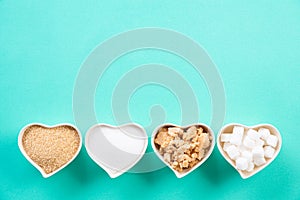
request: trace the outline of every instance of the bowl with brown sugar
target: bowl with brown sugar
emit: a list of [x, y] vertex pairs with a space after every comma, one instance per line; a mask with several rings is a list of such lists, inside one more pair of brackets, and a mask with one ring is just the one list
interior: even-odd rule
[[74, 160], [80, 151], [82, 144], [82, 140], [80, 132], [77, 128], [70, 124], [60, 124], [53, 126], [49, 126], [42, 124], [38, 123], [34, 123], [26, 126], [20, 131], [18, 139], [18, 145], [20, 150], [24, 156], [34, 167], [38, 169], [44, 178], [49, 177], [56, 173], [65, 167]]
[[215, 137], [213, 132], [210, 127], [201, 123], [197, 123], [182, 127], [174, 124], [164, 124], [160, 126], [155, 129], [152, 136], [152, 140], [151, 144], [154, 151], [157, 155], [175, 174], [179, 178], [183, 177], [190, 173], [205, 162], [211, 154], [213, 150], [215, 143]]

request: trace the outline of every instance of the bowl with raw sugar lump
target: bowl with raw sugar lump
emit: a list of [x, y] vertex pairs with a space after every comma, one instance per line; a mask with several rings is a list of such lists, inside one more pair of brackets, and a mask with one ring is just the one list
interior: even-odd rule
[[272, 162], [276, 158], [280, 151], [282, 144], [282, 139], [280, 133], [273, 125], [269, 124], [261, 124], [249, 127], [244, 125], [235, 123], [231, 123], [224, 126], [220, 131], [217, 137], [217, 145], [220, 152], [225, 159], [239, 172], [240, 176], [244, 179], [248, 178], [254, 175], [262, 170]]

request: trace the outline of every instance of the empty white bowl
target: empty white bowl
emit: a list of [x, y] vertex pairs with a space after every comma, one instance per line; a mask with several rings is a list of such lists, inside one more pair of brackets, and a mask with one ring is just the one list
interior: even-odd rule
[[94, 162], [98, 164], [101, 168], [105, 170], [111, 178], [115, 178], [127, 171], [135, 165], [143, 156], [146, 150], [148, 142], [148, 137], [144, 129], [140, 125], [133, 123], [117, 126], [113, 126], [106, 124], [98, 124], [90, 128], [87, 132], [85, 138], [85, 145], [87, 152]]

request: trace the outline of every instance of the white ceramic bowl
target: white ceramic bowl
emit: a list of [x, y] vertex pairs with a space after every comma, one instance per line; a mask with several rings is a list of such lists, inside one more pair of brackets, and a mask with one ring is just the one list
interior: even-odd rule
[[[26, 125], [20, 132], [18, 138], [18, 145], [21, 152], [28, 161], [37, 169], [38, 169], [44, 178], [47, 178], [51, 176], [64, 168], [69, 164], [76, 158], [80, 151], [82, 146], [82, 138], [80, 132], [74, 125], [66, 123], [58, 124], [53, 126], [49, 126], [44, 124], [38, 123], [33, 123]], [[77, 131], [80, 141], [78, 149], [71, 159], [66, 163], [60, 167], [56, 170], [50, 173], [46, 173], [42, 168], [29, 157], [24, 149], [22, 139], [23, 141], [23, 136], [26, 129], [34, 125], [41, 126], [45, 128], [56, 128], [62, 126], [67, 126], [71, 127]]]
[[[262, 170], [266, 167], [276, 158], [280, 151], [282, 144], [282, 139], [280, 133], [273, 125], [269, 124], [260, 124], [253, 126], [248, 126], [241, 124], [235, 123], [231, 123], [226, 125], [219, 131], [217, 138], [217, 145], [220, 152], [227, 162], [235, 168], [243, 179], [249, 178]], [[223, 142], [221, 142], [220, 138], [222, 133], [232, 133], [234, 125], [235, 126], [239, 126], [244, 127], [245, 131], [245, 132], [250, 129], [253, 129], [257, 131], [260, 128], [265, 128], [269, 129], [271, 134], [277, 136], [278, 140], [277, 147], [276, 145], [274, 156], [270, 159], [266, 159], [267, 163], [258, 167], [256, 165], [252, 172], [249, 172], [236, 169], [235, 162], [232, 160], [230, 158], [224, 150], [222, 146], [223, 146]]]
[[[157, 127], [153, 132], [151, 140], [151, 144], [154, 151], [160, 160], [166, 164], [174, 173], [177, 177], [177, 178], [181, 178], [187, 175], [203, 164], [209, 157], [211, 154], [214, 148], [215, 144], [215, 137], [213, 132], [211, 128], [207, 125], [202, 123], [198, 123], [192, 124], [185, 126], [180, 126], [175, 124], [167, 123], [165, 124], [163, 124]], [[174, 169], [164, 160], [162, 156], [158, 151], [158, 150], [155, 145], [154, 140], [160, 128], [164, 127], [168, 127], [169, 126], [173, 126], [178, 127], [184, 129], [188, 128], [192, 126], [200, 126], [204, 128], [204, 132], [205, 130], [212, 138], [211, 144], [209, 148], [209, 149], [201, 160], [201, 161], [191, 168], [186, 170], [183, 170], [183, 172], [179, 172]]]
[[113, 126], [106, 124], [99, 124], [95, 125], [88, 130], [85, 137], [85, 146], [88, 154], [96, 164], [106, 171], [111, 178], [115, 178], [127, 171], [135, 165], [143, 156], [146, 150], [148, 143], [148, 137], [144, 129], [140, 125], [133, 123], [117, 126]]

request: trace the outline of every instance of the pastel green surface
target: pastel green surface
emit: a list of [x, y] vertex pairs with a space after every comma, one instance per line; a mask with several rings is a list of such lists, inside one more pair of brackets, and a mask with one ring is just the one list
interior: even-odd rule
[[[199, 3], [170, 1], [16, 1], [0, 0], [0, 159], [0, 199], [127, 199], [131, 198], [160, 199], [300, 199], [299, 138], [298, 130], [300, 114], [300, 1], [253, 1], [248, 4], [237, 1], [213, 1]], [[205, 164], [183, 179], [178, 179], [167, 167], [154, 172], [139, 174], [127, 173], [113, 180], [88, 157], [84, 147], [77, 158], [66, 168], [48, 179], [44, 179], [39, 173], [20, 153], [17, 143], [17, 137], [20, 129], [28, 123], [39, 122], [51, 125], [65, 122], [74, 123], [72, 107], [72, 96], [77, 74], [83, 61], [98, 44], [118, 33], [141, 27], [158, 27], [171, 29], [182, 33], [193, 39], [205, 48], [217, 66], [225, 87], [226, 97], [226, 115], [224, 123], [236, 122], [251, 125], [262, 123], [271, 123], [281, 131], [283, 142], [282, 149], [277, 159], [263, 171], [247, 180], [242, 180], [236, 171], [223, 159], [216, 148]], [[103, 76], [103, 84], [98, 85], [95, 97], [95, 109], [99, 122], [114, 124], [110, 107], [111, 91], [115, 82], [125, 73], [138, 65], [151, 62], [168, 64], [183, 75], [194, 90], [199, 103], [201, 122], [210, 123], [212, 113], [209, 93], [201, 77], [196, 75], [190, 67], [176, 56], [154, 51], [144, 51], [130, 54], [114, 64]], [[129, 102], [129, 111], [133, 121], [145, 126], [150, 123], [149, 112], [151, 105], [160, 104], [165, 107], [166, 122], [180, 123], [180, 101], [165, 88], [155, 85], [147, 85], [135, 92]], [[149, 93], [155, 92], [161, 95], [158, 99], [149, 98]], [[152, 129], [146, 132], [151, 135]], [[118, 65], [123, 65], [119, 71]], [[81, 130], [84, 136], [86, 130]]]

